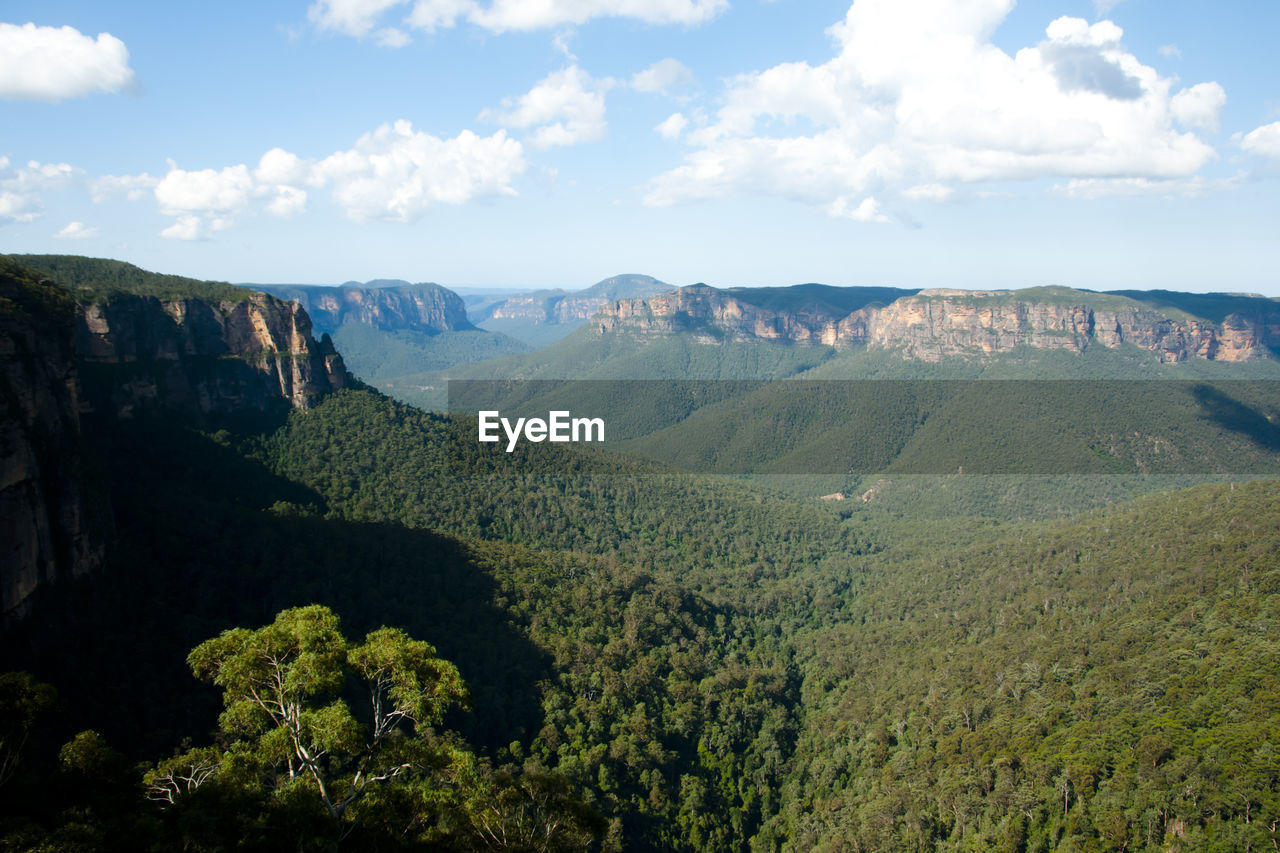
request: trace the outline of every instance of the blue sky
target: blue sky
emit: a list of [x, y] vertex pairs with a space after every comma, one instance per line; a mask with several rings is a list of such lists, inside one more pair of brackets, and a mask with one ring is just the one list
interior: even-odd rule
[[389, 277], [459, 286], [586, 286], [611, 274], [640, 271], [675, 284], [755, 285], [800, 283], [1001, 288], [1056, 284], [1097, 289], [1129, 287], [1280, 293], [1280, 69], [1273, 53], [1280, 3], [1180, 0], [330, 0], [188, 3], [7, 0], [0, 8], [0, 251], [69, 253], [120, 258], [153, 270], [231, 281], [331, 283]]

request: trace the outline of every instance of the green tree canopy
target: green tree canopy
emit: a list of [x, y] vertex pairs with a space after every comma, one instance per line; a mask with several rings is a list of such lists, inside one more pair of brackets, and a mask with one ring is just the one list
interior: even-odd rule
[[[426, 735], [451, 706], [468, 703], [468, 691], [455, 665], [437, 657], [432, 645], [412, 639], [396, 628], [382, 628], [370, 633], [360, 645], [349, 642], [341, 633], [338, 616], [323, 606], [313, 605], [282, 611], [270, 625], [254, 630], [240, 628], [229, 630], [195, 648], [187, 659], [196, 677], [212, 682], [223, 691], [225, 708], [219, 721], [223, 733], [237, 740], [232, 752], [246, 749], [276, 777], [279, 790], [315, 789], [331, 818], [342, 824], [349, 808], [372, 786], [436, 763], [437, 749]], [[342, 695], [353, 682], [361, 685], [368, 698], [367, 716], [360, 721]]]

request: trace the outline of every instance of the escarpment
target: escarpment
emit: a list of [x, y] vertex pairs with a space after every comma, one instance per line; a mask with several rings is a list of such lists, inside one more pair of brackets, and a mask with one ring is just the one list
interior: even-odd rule
[[648, 298], [616, 300], [605, 305], [591, 322], [596, 333], [623, 332], [649, 338], [683, 331], [708, 340], [757, 340], [893, 351], [910, 360], [938, 361], [945, 357], [980, 357], [1025, 347], [1082, 353], [1092, 345], [1114, 349], [1126, 344], [1155, 353], [1164, 364], [1197, 359], [1235, 362], [1270, 356], [1270, 347], [1280, 341], [1280, 303], [1260, 297], [1232, 297], [1239, 309], [1216, 321], [1147, 305], [1127, 297], [1058, 288], [1039, 288], [1023, 291], [924, 290], [897, 298], [887, 304], [872, 303], [846, 314], [829, 304], [760, 305], [734, 293], [702, 285], [695, 285]]
[[204, 422], [215, 416], [311, 407], [320, 397], [347, 384], [346, 368], [327, 336], [315, 341], [308, 315], [299, 305], [266, 294], [254, 293], [241, 300], [213, 302], [197, 299], [160, 299], [148, 296], [121, 295], [109, 300], [82, 305], [77, 317], [76, 348], [86, 373], [85, 398], [90, 410], [128, 419], [142, 412], [171, 412]]
[[79, 412], [80, 389], [73, 345], [75, 305], [69, 296], [0, 255], [0, 613], [5, 619], [22, 613], [30, 596], [39, 588], [63, 578], [80, 576], [101, 565], [110, 533], [110, 513], [104, 491], [86, 473]]
[[150, 274], [119, 262], [53, 256], [33, 258], [66, 275], [52, 282], [50, 273], [0, 255], [0, 532], [0, 614], [7, 619], [22, 614], [39, 588], [91, 571], [103, 562], [112, 537], [111, 511], [106, 486], [91, 474], [98, 466], [81, 438], [104, 426], [144, 418], [162, 418], [205, 428], [248, 416], [278, 419], [294, 408], [309, 408], [325, 395], [350, 383], [342, 360], [327, 335], [317, 342], [305, 309], [270, 295]]
[[472, 329], [463, 300], [454, 292], [435, 284], [411, 284], [401, 281], [376, 280], [365, 283], [349, 282], [339, 287], [308, 285], [256, 285], [252, 287], [282, 299], [298, 303], [309, 315], [317, 328], [326, 331], [334, 331], [345, 323], [358, 323], [371, 326], [382, 331], [411, 330], [432, 333]]

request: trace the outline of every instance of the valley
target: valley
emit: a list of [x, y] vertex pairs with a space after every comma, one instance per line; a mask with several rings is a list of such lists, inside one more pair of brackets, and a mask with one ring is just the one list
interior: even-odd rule
[[[1258, 296], [1044, 288], [1003, 292], [834, 287], [676, 288], [642, 276], [618, 276], [577, 294], [518, 294], [476, 308], [442, 286], [397, 282], [252, 288], [152, 274], [121, 263], [65, 256], [0, 257], [4, 382], [5, 637], [2, 669], [26, 671], [58, 690], [60, 711], [33, 716], [21, 755], [22, 789], [8, 787], [0, 829], [5, 846], [188, 849], [493, 849], [496, 820], [514, 849], [683, 850], [1245, 850], [1280, 844], [1280, 661], [1274, 637], [1280, 615], [1280, 399], [1279, 302]], [[312, 782], [285, 780], [284, 759], [227, 742], [218, 691], [192, 677], [187, 654], [221, 632], [266, 626], [284, 609], [327, 606], [355, 639], [385, 624], [431, 644], [468, 685], [470, 701], [403, 737], [431, 748], [336, 822], [315, 807]], [[479, 398], [508, 413], [599, 412], [620, 443], [477, 442]], [[195, 749], [214, 749], [212, 783], [162, 806], [140, 795], [142, 776]], [[492, 330], [497, 320], [575, 328], [552, 342]]]

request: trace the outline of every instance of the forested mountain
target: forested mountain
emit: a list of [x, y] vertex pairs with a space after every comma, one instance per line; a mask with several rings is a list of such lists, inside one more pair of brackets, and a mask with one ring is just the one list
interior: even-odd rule
[[[4, 740], [0, 745], [0, 838], [6, 849], [105, 849], [1144, 850], [1260, 850], [1280, 845], [1280, 662], [1273, 638], [1280, 614], [1280, 494], [1274, 481], [1217, 483], [1126, 500], [1158, 483], [1094, 491], [1080, 474], [1008, 476], [888, 474], [844, 500], [820, 501], [580, 445], [479, 445], [474, 419], [420, 411], [353, 382], [273, 416], [213, 424], [156, 408], [127, 419], [111, 408], [84, 415], [83, 448], [108, 493], [115, 533], [101, 567], [36, 591], [27, 617], [6, 628], [2, 666], [33, 675], [0, 677]], [[825, 348], [728, 340], [716, 347], [678, 335], [625, 350], [649, 368], [734, 371], [797, 375]], [[1260, 393], [1168, 412], [1196, 438], [1182, 453], [1273, 456], [1270, 398]], [[234, 692], [256, 673], [265, 649], [311, 692], [280, 696], [326, 756], [290, 774], [305, 753]], [[972, 405], [907, 438], [918, 458], [990, 425], [991, 405]], [[323, 781], [347, 789], [366, 756], [399, 762], [344, 811], [328, 808]], [[1191, 427], [1194, 412], [1234, 423], [1240, 444], [1223, 448]], [[414, 703], [416, 718], [380, 742], [378, 722]], [[371, 706], [362, 685], [375, 670], [397, 689]], [[925, 399], [880, 394], [880, 404], [911, 416]], [[721, 395], [737, 412], [762, 411], [762, 397]], [[81, 311], [46, 287], [53, 312]], [[624, 368], [621, 346], [597, 365]], [[5, 319], [27, 310], [6, 293]], [[430, 702], [409, 686], [439, 686]], [[665, 442], [696, 446], [692, 431]], [[1113, 400], [1107, 417], [1129, 417]]]

